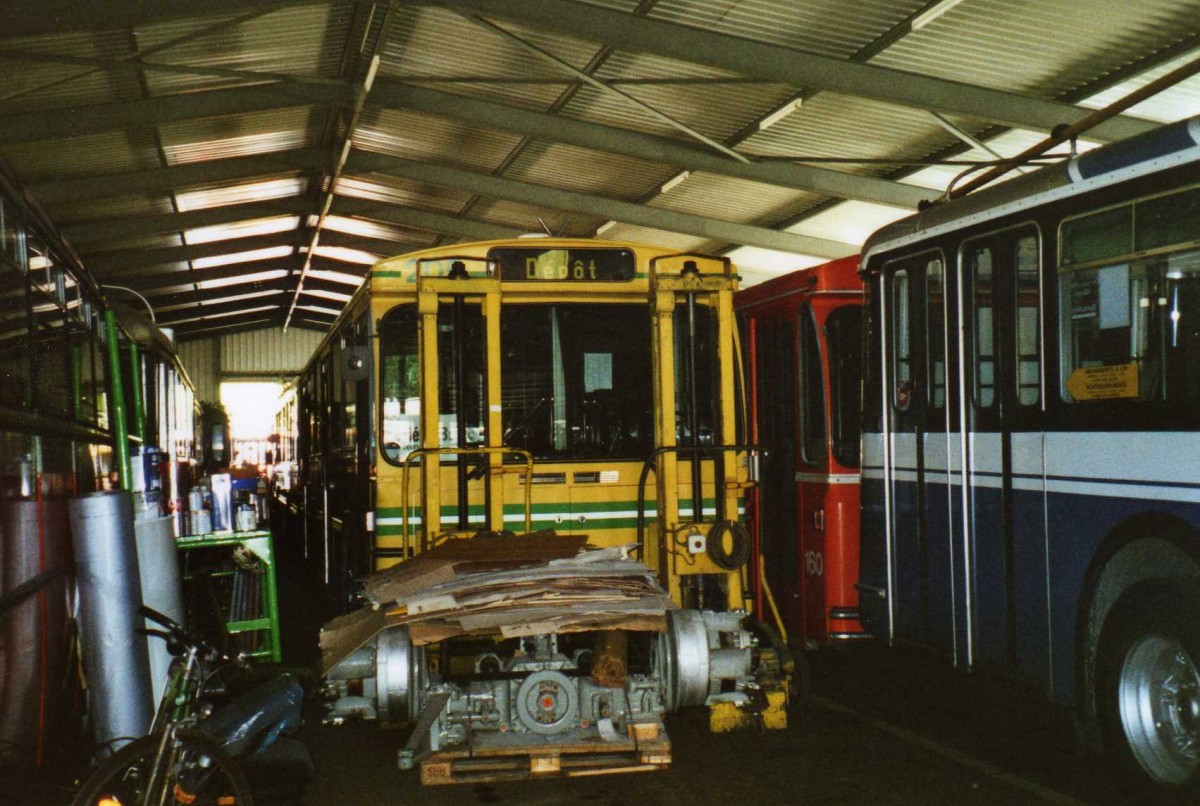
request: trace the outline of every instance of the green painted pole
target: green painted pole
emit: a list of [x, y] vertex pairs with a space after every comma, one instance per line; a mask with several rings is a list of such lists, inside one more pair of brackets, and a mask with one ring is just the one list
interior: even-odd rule
[[132, 488], [131, 465], [125, 403], [120, 368], [120, 356], [116, 315], [112, 310], [105, 310], [104, 317], [107, 340], [107, 351], [109, 382], [111, 401], [110, 411], [115, 463], [118, 470], [120, 489], [128, 491]]
[[131, 370], [131, 384], [133, 391], [132, 411], [133, 415], [133, 433], [142, 440], [144, 446], [146, 439], [146, 420], [140, 361], [140, 353], [136, 344], [130, 343], [129, 348], [129, 354]]

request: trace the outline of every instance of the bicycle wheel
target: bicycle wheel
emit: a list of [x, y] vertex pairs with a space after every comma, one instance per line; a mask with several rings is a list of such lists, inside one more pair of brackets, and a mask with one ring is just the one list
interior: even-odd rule
[[162, 734], [143, 737], [123, 747], [99, 765], [85, 781], [71, 804], [75, 806], [254, 806], [249, 786], [238, 765], [207, 735], [195, 731], [179, 730], [160, 763], [158, 757]]

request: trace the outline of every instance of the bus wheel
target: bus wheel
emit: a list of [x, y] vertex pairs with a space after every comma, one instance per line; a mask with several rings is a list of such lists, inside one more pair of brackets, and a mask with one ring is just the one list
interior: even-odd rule
[[1149, 779], [1159, 790], [1200, 790], [1200, 596], [1182, 585], [1155, 581], [1153, 589], [1144, 584], [1126, 593], [1113, 609], [1101, 639], [1098, 666], [1102, 711], [1106, 725], [1106, 743], [1129, 778]]

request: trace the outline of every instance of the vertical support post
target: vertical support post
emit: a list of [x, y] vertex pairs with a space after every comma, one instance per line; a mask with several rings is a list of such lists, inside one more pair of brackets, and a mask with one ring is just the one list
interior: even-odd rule
[[[418, 291], [418, 312], [420, 316], [421, 351], [420, 355], [421, 449], [435, 449], [441, 447], [441, 430], [439, 416], [441, 406], [438, 353], [438, 331], [437, 324], [439, 303], [437, 291]], [[440, 454], [435, 450], [422, 455], [421, 527], [422, 538], [419, 544], [421, 550], [431, 547], [436, 537], [441, 531], [441, 505]], [[401, 505], [408, 507], [410, 501], [404, 500]]]
[[[675, 334], [673, 317], [676, 304], [674, 290], [654, 289], [654, 344], [656, 405], [656, 446], [667, 448], [677, 446], [677, 416], [678, 410], [675, 380]], [[680, 524], [678, 458], [674, 451], [662, 453], [656, 475], [658, 521], [657, 550], [654, 557], [647, 555], [644, 560], [654, 560], [652, 567], [657, 571], [660, 582], [666, 584], [672, 600], [682, 605], [682, 594], [679, 576], [674, 573], [676, 561], [673, 537]]]
[[[726, 445], [737, 444], [737, 410], [736, 406], [737, 384], [736, 372], [740, 362], [735, 361], [735, 336], [736, 322], [733, 310], [733, 281], [713, 295], [717, 310], [720, 417], [720, 441]], [[727, 483], [730, 479], [739, 480], [736, 451], [723, 451], [718, 460], [718, 467], [714, 467], [715, 497], [719, 519], [741, 521], [738, 507], [740, 494], [738, 486]], [[731, 573], [729, 577], [729, 606], [733, 608], [745, 606], [743, 579], [741, 573]]]
[[[496, 448], [503, 446], [503, 426], [501, 396], [500, 311], [500, 293], [490, 293], [485, 296], [483, 306], [487, 345], [486, 389], [487, 400], [486, 445]], [[487, 479], [488, 487], [488, 528], [497, 531], [505, 529], [504, 516], [504, 494], [503, 455], [497, 452], [488, 455], [489, 471]]]
[[136, 344], [130, 342], [129, 349], [129, 356], [131, 371], [131, 383], [133, 398], [132, 403], [133, 425], [132, 432], [146, 443], [146, 417], [144, 401], [144, 393], [140, 360], [140, 352]]
[[104, 312], [104, 322], [106, 331], [109, 384], [111, 405], [110, 423], [113, 441], [114, 457], [119, 477], [120, 488], [127, 491], [131, 490], [132, 482], [127, 422], [123, 388], [121, 380], [118, 332], [115, 313], [110, 309]]

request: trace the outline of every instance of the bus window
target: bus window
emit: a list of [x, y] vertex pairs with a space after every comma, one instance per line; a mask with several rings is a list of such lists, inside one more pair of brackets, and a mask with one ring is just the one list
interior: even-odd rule
[[1036, 235], [1028, 235], [1019, 240], [1016, 247], [1016, 297], [1017, 377], [1018, 403], [1022, 406], [1035, 406], [1041, 402], [1039, 318], [1039, 264], [1038, 241]]
[[649, 318], [643, 305], [535, 304], [506, 307], [501, 318], [501, 370], [504, 444], [530, 451], [537, 458], [574, 459], [599, 458], [641, 458], [653, 449], [652, 404], [646, 390], [651, 371]]
[[831, 432], [833, 457], [842, 467], [855, 468], [859, 466], [859, 404], [862, 354], [860, 349], [862, 309], [859, 305], [845, 305], [832, 311], [827, 318], [825, 327], [829, 359]]
[[940, 260], [929, 260], [926, 266], [925, 278], [926, 288], [925, 300], [926, 316], [927, 375], [929, 387], [929, 401], [933, 410], [940, 411], [945, 407], [945, 357], [944, 286], [943, 267]]
[[[717, 382], [717, 318], [714, 310], [701, 304], [695, 307], [695, 332], [690, 336], [688, 332], [688, 308], [682, 305], [674, 310], [675, 354], [675, 380], [677, 400], [677, 440], [679, 445], [710, 445], [720, 441], [714, 437], [720, 433], [720, 400]], [[689, 351], [689, 343], [694, 350], [695, 362], [694, 372], [687, 372], [687, 358]], [[692, 399], [696, 400], [695, 435], [692, 434]]]
[[968, 252], [968, 266], [971, 276], [973, 292], [973, 320], [975, 324], [972, 354], [974, 386], [974, 399], [978, 408], [989, 408], [995, 403], [995, 358], [993, 298], [994, 290], [993, 263], [993, 252], [991, 246], [978, 246]]
[[403, 306], [391, 310], [383, 317], [380, 328], [382, 419], [382, 441], [384, 457], [390, 461], [399, 462], [419, 446], [419, 423], [420, 419], [418, 315], [414, 306]]
[[1200, 400], [1200, 250], [1193, 250], [1065, 272], [1060, 277], [1064, 352], [1063, 393], [1065, 400], [1078, 402], [1120, 399], [1136, 399], [1189, 405]]
[[912, 362], [910, 332], [911, 322], [910, 286], [908, 271], [903, 269], [896, 272], [892, 279], [891, 308], [894, 382], [893, 389], [893, 404], [896, 409], [903, 411], [910, 407], [912, 392]]
[[823, 466], [827, 457], [825, 388], [823, 380], [821, 352], [814, 315], [811, 306], [805, 305], [798, 314], [800, 392], [798, 404], [801, 408], [799, 413], [801, 457], [805, 464], [816, 467]]

